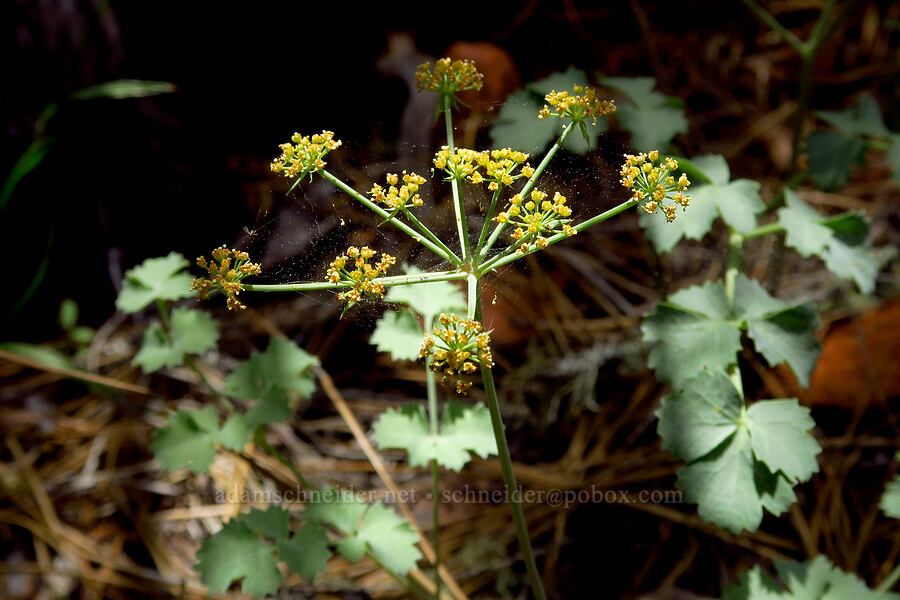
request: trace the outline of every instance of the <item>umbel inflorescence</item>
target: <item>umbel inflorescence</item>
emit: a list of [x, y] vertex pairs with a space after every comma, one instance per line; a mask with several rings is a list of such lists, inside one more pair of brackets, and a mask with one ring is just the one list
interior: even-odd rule
[[530, 194], [524, 201], [520, 194], [515, 194], [510, 200], [510, 205], [507, 210], [499, 213], [495, 219], [499, 223], [508, 223], [516, 226], [511, 237], [521, 243], [516, 251], [520, 254], [529, 251], [529, 243], [533, 243], [539, 248], [546, 248], [549, 242], [542, 234], [547, 233], [563, 233], [568, 236], [576, 235], [576, 231], [570, 224], [571, 209], [566, 203], [568, 199], [557, 191], [552, 200], [548, 200], [545, 192], [535, 189]]
[[418, 193], [419, 187], [426, 182], [425, 178], [414, 173], [403, 171], [401, 175], [388, 173], [386, 177], [387, 186], [383, 187], [378, 184], [374, 184], [369, 193], [375, 201], [394, 211], [423, 206], [423, 200]]
[[342, 283], [349, 284], [350, 290], [337, 294], [337, 299], [342, 302], [346, 302], [348, 308], [365, 298], [382, 298], [386, 291], [385, 287], [374, 280], [385, 275], [386, 271], [395, 264], [396, 258], [383, 252], [379, 261], [375, 263], [368, 262], [375, 256], [376, 252], [365, 245], [361, 249], [351, 245], [344, 253], [336, 257], [332, 262], [327, 272], [327, 280], [331, 283]]
[[534, 175], [534, 168], [527, 163], [529, 154], [507, 148], [481, 151], [457, 147], [452, 153], [448, 146], [442, 146], [433, 159], [434, 167], [448, 174], [444, 181], [466, 180], [470, 183], [477, 185], [487, 182], [489, 191], [496, 192], [503, 186], [509, 187], [517, 180], [523, 177], [529, 178]]
[[[622, 167], [620, 173], [622, 177], [620, 181], [623, 186], [632, 191], [632, 199], [638, 201], [647, 200], [642, 208], [649, 214], [654, 214], [661, 208], [667, 221], [674, 221], [676, 217], [676, 204], [681, 206], [683, 210], [689, 206], [691, 197], [683, 193], [691, 183], [683, 172], [676, 181], [674, 174], [678, 167], [678, 162], [672, 157], [661, 157], [656, 150], [635, 155], [625, 155], [626, 162]], [[675, 204], [665, 204], [668, 200]]]
[[249, 262], [249, 253], [243, 251], [227, 249], [224, 245], [212, 251], [212, 258], [209, 262], [202, 256], [197, 258], [196, 264], [207, 271], [208, 277], [197, 278], [192, 282], [191, 291], [198, 291], [198, 299], [206, 299], [213, 293], [220, 291], [226, 295], [229, 310], [246, 308], [237, 298], [243, 288], [240, 281], [249, 275], [258, 275], [261, 271], [261, 264]]
[[466, 392], [473, 384], [462, 377], [475, 373], [481, 365], [489, 369], [494, 365], [490, 348], [490, 334], [484, 331], [481, 322], [464, 319], [454, 314], [441, 314], [439, 318], [440, 327], [435, 327], [431, 335], [426, 335], [419, 353], [420, 359], [430, 359], [429, 365], [434, 372], [443, 374], [442, 381], [445, 385], [456, 379], [456, 391], [461, 394]]
[[280, 173], [285, 177], [302, 179], [305, 175], [321, 170], [326, 164], [323, 159], [328, 153], [341, 145], [340, 141], [334, 139], [334, 133], [330, 131], [323, 131], [322, 133], [309, 136], [302, 136], [295, 132], [291, 138], [291, 143], [284, 143], [279, 146], [282, 152], [281, 156], [272, 161], [270, 167], [273, 172]]
[[538, 113], [538, 119], [544, 119], [550, 116], [562, 118], [568, 118], [577, 123], [581, 123], [589, 117], [596, 126], [598, 117], [614, 112], [616, 108], [613, 100], [599, 100], [593, 88], [575, 85], [572, 93], [565, 91], [552, 91], [545, 96], [546, 105]]
[[[427, 179], [413, 172], [387, 173], [384, 185], [374, 183], [366, 198], [325, 170], [325, 155], [342, 145], [329, 130], [308, 137], [295, 133], [290, 143], [280, 144], [281, 155], [270, 164], [273, 171], [298, 181], [317, 172], [451, 263], [454, 268], [444, 274], [481, 277], [500, 263], [547, 247], [598, 221], [602, 215], [575, 226], [569, 201], [564, 194], [534, 187], [554, 148], [537, 170], [528, 163], [529, 154], [509, 148], [480, 151], [442, 146], [434, 156], [432, 173], [439, 172], [454, 186], [454, 201], [461, 203], [455, 188], [462, 182], [486, 186], [493, 196], [476, 253], [458, 257], [409, 211], [426, 204], [419, 192]], [[686, 209], [691, 199], [684, 193], [690, 183], [684, 174], [677, 174], [678, 162], [655, 151], [625, 156], [620, 182], [632, 195], [620, 208], [625, 209], [641, 201], [648, 214], [662, 211], [667, 221], [675, 220], [677, 204]], [[427, 336], [420, 355], [447, 378], [473, 373], [480, 366], [492, 366], [488, 335], [480, 323], [451, 315], [441, 315], [442, 327]], [[351, 246], [331, 262], [325, 276], [327, 287], [340, 289], [336, 296], [346, 309], [367, 299], [382, 299], [388, 285], [403, 283], [385, 275], [397, 260], [384, 252], [377, 261], [375, 249]], [[201, 257], [197, 263], [210, 274], [193, 282], [202, 299], [218, 289], [226, 294], [229, 308], [244, 308], [236, 298], [243, 288], [240, 282], [246, 276], [259, 273], [259, 265], [251, 263], [245, 252], [217, 248], [209, 264]], [[570, 91], [551, 91], [537, 118], [557, 117], [563, 120], [562, 140], [576, 123], [586, 137], [586, 123], [616, 110], [613, 101], [598, 99], [594, 89], [577, 85]], [[423, 64], [416, 71], [418, 89], [442, 95], [442, 110], [449, 112], [456, 104], [455, 93], [481, 88], [483, 79], [472, 61], [441, 59], [433, 65]], [[510, 229], [508, 246], [492, 254], [487, 253], [508, 225]], [[462, 378], [456, 382], [458, 391], [465, 391], [469, 385]], [[528, 180], [517, 192], [513, 186], [522, 179]], [[496, 225], [490, 238], [486, 234], [491, 223]]]
[[448, 58], [443, 58], [436, 61], [434, 66], [428, 63], [420, 64], [416, 71], [415, 78], [417, 86], [420, 91], [433, 91], [443, 95], [453, 94], [459, 92], [473, 89], [480, 90], [483, 84], [483, 75], [477, 71], [474, 61], [468, 60], [452, 60]]

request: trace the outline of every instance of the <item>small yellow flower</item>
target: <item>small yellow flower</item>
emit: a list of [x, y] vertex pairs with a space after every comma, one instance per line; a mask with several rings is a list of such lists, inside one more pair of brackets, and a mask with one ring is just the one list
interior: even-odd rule
[[469, 60], [452, 60], [449, 58], [440, 58], [433, 67], [428, 62], [418, 66], [415, 76], [417, 87], [420, 91], [433, 91], [442, 94], [450, 94], [471, 89], [480, 90], [483, 84], [483, 75], [478, 72], [473, 61]]
[[229, 249], [224, 245], [212, 251], [212, 260], [208, 261], [202, 256], [197, 259], [196, 264], [207, 271], [209, 276], [195, 279], [191, 285], [191, 291], [198, 291], [198, 299], [205, 299], [215, 292], [220, 291], [225, 294], [227, 299], [226, 303], [229, 310], [242, 309], [247, 308], [238, 300], [238, 296], [243, 289], [240, 281], [251, 275], [258, 275], [261, 271], [261, 264], [249, 262], [249, 254], [243, 251]]
[[293, 143], [285, 143], [278, 146], [283, 153], [270, 164], [271, 170], [276, 173], [280, 173], [288, 178], [299, 178], [325, 168], [326, 163], [322, 159], [331, 151], [341, 146], [341, 141], [334, 139], [334, 133], [330, 131], [323, 131], [322, 133], [311, 136], [302, 136], [296, 132], [291, 139]]
[[[359, 248], [351, 246], [342, 254], [337, 256], [330, 264], [326, 274], [326, 281], [335, 284], [341, 284], [352, 289], [337, 294], [335, 298], [346, 304], [345, 310], [361, 300], [365, 297], [380, 298], [384, 296], [386, 289], [382, 284], [372, 281], [383, 276], [395, 264], [396, 258], [383, 252], [379, 261], [373, 265], [369, 261], [375, 257], [376, 251], [366, 246]], [[347, 263], [352, 263], [355, 269], [351, 271], [346, 270]]]
[[426, 335], [419, 353], [419, 358], [430, 359], [429, 368], [436, 373], [442, 373], [442, 383], [449, 384], [455, 379], [457, 393], [465, 393], [472, 384], [461, 377], [474, 373], [481, 367], [491, 368], [494, 364], [490, 348], [490, 332], [485, 332], [480, 322], [464, 319], [456, 315], [443, 313], [439, 318], [440, 328], [435, 328], [430, 335]]
[[[658, 150], [634, 155], [625, 154], [625, 160], [620, 171], [620, 182], [624, 187], [632, 192], [632, 200], [636, 202], [644, 201], [643, 210], [649, 214], [655, 214], [661, 209], [668, 223], [676, 219], [676, 204], [685, 209], [689, 206], [691, 197], [683, 193], [691, 183], [683, 172], [676, 181], [674, 172], [678, 167], [677, 160], [671, 157], [661, 157]], [[668, 200], [675, 204], [667, 204]]]
[[403, 171], [401, 175], [389, 173], [386, 177], [387, 189], [375, 183], [369, 193], [375, 202], [380, 203], [393, 211], [403, 210], [424, 205], [420, 195], [416, 193], [421, 185], [425, 183], [425, 178], [414, 173]]
[[573, 122], [582, 123], [589, 117], [596, 126], [597, 117], [614, 112], [616, 108], [614, 102], [610, 100], [601, 100], [597, 99], [595, 90], [589, 87], [584, 87], [576, 85], [571, 94], [567, 91], [558, 92], [554, 90], [545, 96], [546, 105], [539, 112], [538, 117], [542, 119], [551, 116], [562, 118], [570, 118]]

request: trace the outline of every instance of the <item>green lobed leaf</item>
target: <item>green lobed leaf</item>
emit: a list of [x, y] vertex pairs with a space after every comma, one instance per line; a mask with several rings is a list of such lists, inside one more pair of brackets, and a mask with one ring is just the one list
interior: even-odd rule
[[[880, 501], [880, 508], [888, 516], [896, 519], [900, 519], [900, 475], [896, 475], [887, 485]], [[898, 453], [895, 459], [900, 460], [900, 453]]]
[[858, 136], [887, 137], [890, 133], [886, 127], [882, 118], [880, 108], [875, 98], [867, 94], [861, 98], [858, 104], [841, 111], [816, 111], [817, 116], [831, 125], [847, 136]]
[[683, 109], [672, 106], [673, 100], [658, 92], [652, 91], [656, 84], [656, 79], [645, 77], [628, 78], [618, 77], [600, 77], [600, 83], [617, 90], [626, 96], [633, 103], [617, 106], [616, 115], [621, 126], [632, 134], [632, 146], [639, 151], [663, 150], [677, 133], [688, 133], [688, 123]]
[[305, 580], [313, 580], [316, 574], [327, 570], [327, 561], [332, 554], [329, 548], [329, 541], [326, 530], [319, 523], [307, 523], [295, 532], [290, 540], [279, 542], [278, 549], [280, 558], [286, 562], [290, 570]]
[[[430, 322], [431, 318], [443, 312], [454, 312], [466, 308], [466, 301], [460, 288], [452, 282], [440, 281], [420, 283], [403, 286], [393, 286], [389, 288], [385, 299], [389, 302], [404, 304], [420, 315], [424, 316], [426, 325]], [[425, 273], [416, 267], [410, 267], [406, 270], [409, 276]]]
[[307, 505], [303, 515], [308, 521], [329, 524], [347, 536], [335, 542], [337, 549], [349, 561], [356, 562], [368, 551], [381, 564], [394, 573], [403, 575], [414, 568], [421, 555], [417, 547], [418, 537], [408, 522], [396, 515], [394, 511], [379, 503], [367, 505], [349, 491], [329, 489], [321, 491], [315, 499]]
[[387, 311], [377, 322], [376, 327], [371, 336], [369, 342], [377, 347], [377, 351], [390, 353], [393, 360], [417, 360], [424, 337], [424, 333], [415, 316], [408, 311]]
[[886, 156], [886, 161], [891, 168], [893, 173], [893, 179], [900, 185], [900, 134], [892, 134], [888, 137], [891, 145]]
[[752, 448], [757, 459], [764, 463], [772, 473], [780, 471], [790, 479], [800, 481], [807, 481], [819, 469], [816, 457], [821, 451], [821, 447], [813, 436], [808, 433], [815, 425], [808, 408], [799, 405], [796, 399], [758, 401], [750, 406], [743, 421], [750, 432]]
[[897, 600], [900, 596], [892, 592], [881, 592], [867, 588], [864, 582], [855, 575], [838, 569], [824, 556], [820, 555], [805, 563], [781, 561], [776, 561], [775, 566], [781, 583], [764, 573], [758, 565], [742, 574], [739, 584], [726, 587], [722, 600]]
[[793, 489], [793, 483], [781, 472], [772, 473], [761, 460], [755, 461], [754, 480], [763, 508], [775, 516], [783, 514], [797, 499]]
[[254, 430], [261, 425], [288, 420], [292, 415], [290, 407], [288, 394], [283, 389], [275, 387], [270, 387], [260, 394], [258, 401], [244, 414], [244, 419], [249, 427]]
[[664, 149], [678, 133], [688, 133], [688, 123], [683, 110], [672, 106], [640, 107], [625, 104], [617, 108], [616, 112], [620, 125], [632, 134], [632, 146], [639, 151], [647, 151], [655, 149]]
[[374, 558], [390, 571], [400, 574], [405, 574], [416, 567], [416, 563], [422, 556], [416, 545], [418, 541], [418, 536], [408, 522], [397, 515], [394, 511], [382, 504], [378, 503], [370, 507], [354, 536], [355, 539], [365, 543]]
[[849, 180], [852, 167], [863, 163], [866, 144], [865, 140], [859, 137], [849, 137], [843, 134], [830, 131], [815, 131], [806, 138], [806, 147], [809, 173], [816, 187], [825, 191], [833, 191], [845, 185]]
[[537, 114], [543, 104], [539, 102], [540, 96], [522, 88], [508, 97], [493, 123], [490, 130], [490, 134], [494, 147], [509, 147], [533, 154], [543, 151], [559, 133], [561, 124], [552, 119], [538, 119]]
[[757, 565], [751, 569], [743, 572], [738, 583], [726, 587], [723, 592], [723, 600], [786, 600], [781, 585], [768, 575]]
[[233, 451], [241, 451], [250, 439], [251, 431], [241, 416], [232, 416], [221, 429], [215, 411], [210, 405], [198, 410], [181, 410], [172, 414], [168, 418], [166, 427], [154, 431], [152, 449], [157, 460], [168, 470], [172, 471], [185, 467], [195, 473], [205, 472], [215, 459], [215, 444], [218, 443]]
[[160, 323], [153, 323], [144, 333], [141, 349], [134, 357], [133, 364], [139, 366], [147, 373], [153, 372], [163, 367], [174, 367], [184, 363], [185, 354], [200, 354], [216, 346], [219, 336], [218, 328], [214, 319], [207, 313], [193, 309], [176, 308], [172, 313], [171, 326], [171, 342], [166, 336]]
[[839, 277], [853, 280], [863, 293], [870, 293], [874, 290], [878, 267], [877, 262], [868, 253], [868, 226], [862, 214], [850, 213], [826, 219], [821, 216], [792, 190], [785, 189], [786, 206], [778, 211], [779, 223], [786, 231], [786, 244], [805, 257], [816, 255], [820, 256], [830, 271]]
[[229, 450], [236, 452], [241, 452], [252, 437], [253, 433], [253, 428], [242, 415], [234, 415], [228, 419], [219, 431], [216, 437], [216, 441]]
[[391, 409], [382, 414], [374, 424], [374, 439], [380, 448], [399, 448], [408, 451], [410, 466], [425, 466], [435, 459], [442, 466], [459, 472], [470, 460], [470, 451], [483, 458], [498, 453], [489, 413], [482, 404], [473, 406], [450, 400], [444, 406], [444, 414], [439, 432], [431, 434], [424, 408], [421, 404], [408, 404], [399, 410]]
[[183, 256], [174, 251], [164, 257], [147, 259], [141, 264], [126, 272], [116, 304], [118, 309], [127, 313], [137, 312], [156, 300], [173, 301], [192, 295], [190, 288], [193, 277], [182, 270], [190, 264]]
[[762, 504], [755, 486], [753, 454], [748, 433], [745, 428], [739, 428], [728, 440], [703, 459], [690, 463], [679, 470], [676, 485], [682, 490], [687, 501], [698, 504], [698, 514], [704, 521], [710, 521], [731, 532], [738, 533], [745, 529], [751, 531], [757, 530], [762, 520]]
[[810, 305], [791, 306], [769, 295], [756, 281], [739, 274], [735, 283], [735, 300], [734, 317], [746, 324], [749, 337], [753, 340], [757, 351], [761, 353], [772, 366], [784, 362], [791, 368], [801, 385], [807, 386], [821, 350], [821, 344], [815, 336], [819, 323], [817, 312]]
[[155, 456], [167, 470], [172, 471], [185, 467], [196, 474], [206, 471], [212, 463], [215, 456], [214, 435], [218, 427], [218, 419], [213, 408], [208, 406], [198, 410], [181, 410], [169, 416], [166, 427], [154, 431], [152, 447]]
[[690, 189], [691, 205], [671, 223], [654, 215], [640, 214], [640, 223], [657, 252], [668, 252], [684, 237], [697, 240], [701, 239], [709, 232], [716, 217], [720, 216], [732, 227], [741, 233], [748, 233], [756, 227], [756, 215], [766, 208], [759, 194], [759, 182], [742, 179], [730, 181], [730, 170], [723, 156], [717, 155], [702, 155], [689, 160], [679, 159], [680, 166], [691, 171], [693, 184]]
[[290, 515], [287, 510], [279, 506], [269, 506], [265, 511], [254, 508], [248, 512], [240, 515], [239, 520], [249, 529], [255, 533], [260, 534], [278, 541], [282, 541], [287, 540], [290, 530]]
[[[572, 90], [575, 84], [584, 86], [588, 84], [586, 72], [570, 67], [567, 71], [555, 73], [541, 80], [527, 84], [524, 89], [519, 90], [510, 95], [494, 121], [490, 133], [495, 147], [509, 147], [533, 154], [541, 152], [561, 134], [562, 121], [557, 118], [538, 119], [537, 114], [544, 105], [544, 97], [551, 91]], [[588, 139], [581, 134], [570, 134], [563, 145], [565, 149], [578, 154], [583, 154], [596, 148], [599, 134], [607, 129], [604, 120], [598, 120], [597, 125], [589, 124], [584, 130]]]
[[737, 326], [729, 320], [727, 299], [721, 282], [709, 282], [703, 285], [682, 290], [672, 296], [670, 302], [658, 304], [655, 311], [647, 316], [642, 326], [644, 341], [656, 343], [649, 356], [649, 366], [654, 369], [659, 379], [679, 390], [684, 381], [705, 369], [725, 368], [735, 360], [736, 353], [741, 349], [741, 333]]
[[808, 431], [814, 425], [807, 409], [799, 406], [795, 399], [759, 401], [746, 410], [740, 395], [728, 377], [721, 371], [706, 371], [686, 381], [681, 391], [663, 398], [657, 414], [663, 447], [688, 463], [679, 470], [676, 484], [684, 493], [687, 501], [698, 504], [698, 513], [702, 518], [737, 534], [744, 529], [755, 531], [761, 522], [763, 508], [776, 515], [784, 512], [795, 499], [791, 480], [807, 480], [818, 468], [815, 456], [822, 449]]
[[367, 506], [351, 492], [347, 490], [340, 490], [333, 488], [325, 488], [316, 493], [303, 512], [303, 518], [309, 521], [324, 523], [332, 526], [343, 533], [348, 534], [354, 531], [365, 513]]
[[283, 580], [272, 551], [273, 547], [265, 543], [239, 518], [226, 523], [221, 531], [204, 541], [196, 555], [198, 560], [195, 569], [201, 573], [201, 581], [208, 586], [210, 593], [225, 592], [233, 581], [241, 579], [241, 588], [243, 592], [257, 597], [261, 597], [276, 591]]
[[688, 462], [698, 459], [708, 454], [737, 431], [743, 405], [742, 398], [728, 377], [717, 377], [705, 372], [695, 378], [676, 396], [664, 397], [656, 414], [659, 420], [658, 432], [662, 440], [662, 447]]
[[236, 368], [226, 379], [226, 387], [230, 395], [240, 399], [256, 399], [268, 389], [275, 388], [296, 392], [303, 396], [309, 396], [314, 389], [314, 377], [306, 371], [317, 363], [319, 359], [303, 350], [292, 341], [280, 338], [272, 338], [266, 351], [261, 353], [255, 350], [251, 351], [251, 357]]

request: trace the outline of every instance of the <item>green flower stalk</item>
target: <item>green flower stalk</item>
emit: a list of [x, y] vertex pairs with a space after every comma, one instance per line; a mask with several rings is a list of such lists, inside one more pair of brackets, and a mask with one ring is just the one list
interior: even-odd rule
[[[560, 137], [535, 168], [528, 163], [530, 155], [510, 148], [479, 151], [454, 147], [451, 109], [457, 106], [456, 92], [481, 88], [483, 78], [471, 61], [452, 61], [446, 58], [419, 67], [415, 75], [420, 90], [437, 92], [441, 97], [439, 106], [446, 119], [447, 143], [433, 157], [434, 170], [451, 184], [461, 254], [457, 255], [410, 211], [426, 204], [419, 192], [426, 179], [412, 172], [388, 173], [385, 185], [374, 184], [366, 197], [325, 169], [324, 156], [341, 144], [330, 131], [308, 137], [295, 134], [272, 164], [272, 170], [297, 181], [316, 173], [450, 264], [447, 271], [385, 276], [397, 259], [383, 252], [376, 263], [373, 249], [351, 247], [329, 264], [324, 282], [254, 285], [241, 285], [242, 277], [260, 272], [244, 253], [219, 249], [214, 252], [215, 265], [200, 264], [212, 275], [194, 283], [203, 298], [219, 288], [228, 295], [229, 308], [243, 308], [236, 298], [239, 291], [283, 291], [334, 290], [345, 311], [361, 301], [382, 299], [388, 286], [466, 279], [468, 291], [466, 317], [442, 313], [433, 331], [425, 336], [419, 355], [428, 368], [430, 433], [438, 436], [435, 375], [462, 395], [473, 385], [471, 377], [481, 375], [506, 489], [511, 493], [510, 508], [534, 595], [539, 600], [546, 600], [521, 504], [515, 500], [516, 483], [493, 378], [490, 332], [484, 329], [479, 281], [484, 275], [526, 255], [561, 241], [642, 203], [647, 213], [662, 210], [668, 222], [675, 218], [675, 206], [688, 207], [691, 198], [683, 193], [690, 183], [685, 175], [676, 173], [678, 163], [655, 152], [625, 157], [620, 180], [631, 196], [617, 206], [577, 224], [571, 218], [573, 211], [563, 193], [537, 189], [537, 182], [576, 124], [586, 137], [586, 125], [615, 110], [613, 102], [598, 99], [593, 89], [575, 86], [572, 92], [550, 92], [538, 118], [558, 117], [562, 123]], [[471, 247], [461, 184], [485, 185], [492, 196], [476, 246]], [[437, 491], [436, 462], [433, 485]], [[508, 225], [510, 235], [501, 237]]]

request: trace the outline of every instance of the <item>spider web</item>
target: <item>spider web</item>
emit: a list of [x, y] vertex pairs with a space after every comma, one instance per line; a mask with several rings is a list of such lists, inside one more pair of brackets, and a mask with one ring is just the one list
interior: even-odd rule
[[[250, 251], [252, 259], [263, 262], [263, 272], [255, 283], [287, 283], [323, 280], [329, 263], [350, 245], [363, 246], [398, 257], [397, 264], [388, 275], [402, 274], [404, 264], [428, 271], [447, 269], [451, 266], [390, 224], [321, 177], [313, 175], [287, 192], [293, 182], [273, 178], [266, 190], [271, 204], [260, 211], [251, 227], [245, 224], [236, 235], [235, 247]], [[376, 134], [368, 144], [342, 137], [342, 147], [327, 157], [328, 170], [365, 196], [374, 182], [384, 185], [386, 174], [413, 171], [427, 177], [419, 192], [426, 203], [412, 212], [457, 254], [461, 253], [455, 223], [450, 184], [443, 181], [442, 172], [431, 173], [431, 158], [444, 142], [443, 119], [435, 123], [433, 111], [429, 123], [430, 144], [407, 141], [400, 132], [398, 140], [389, 141], [378, 131], [391, 132], [392, 125], [385, 121], [374, 123]], [[582, 156], [560, 150], [535, 186], [551, 195], [557, 191], [568, 196], [574, 225], [626, 199], [617, 183], [617, 163], [625, 148], [612, 136], [601, 133], [597, 149]], [[459, 191], [464, 198], [471, 246], [477, 243], [490, 197], [485, 185], [477, 186], [462, 181]], [[474, 150], [494, 148], [486, 123], [503, 104], [482, 107], [481, 123], [463, 122], [457, 126], [458, 147], [474, 138]], [[368, 301], [356, 305], [343, 317], [360, 321], [359, 326], [370, 329], [385, 310], [384, 302]], [[331, 290], [301, 292], [318, 306], [340, 313], [340, 306]], [[503, 210], [509, 197], [524, 185], [524, 178], [502, 194], [496, 211]], [[512, 242], [507, 228], [489, 253], [496, 254]], [[543, 152], [531, 155], [529, 162], [535, 167], [543, 157]], [[522, 260], [503, 269], [523, 269]]]

